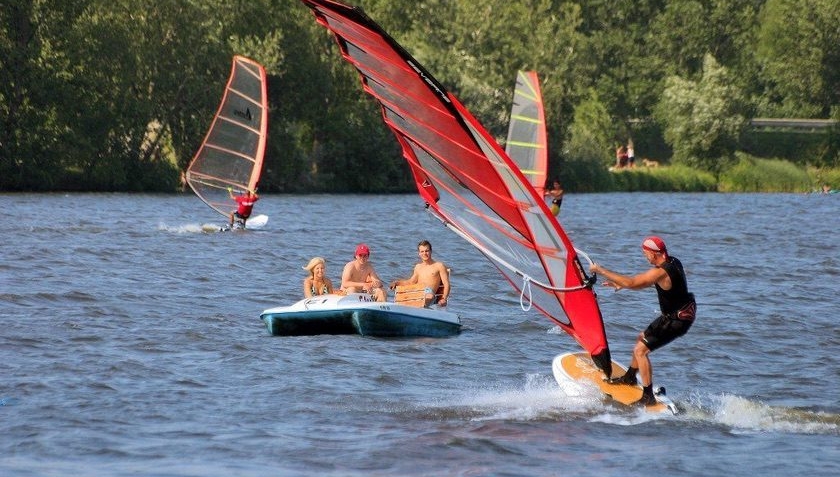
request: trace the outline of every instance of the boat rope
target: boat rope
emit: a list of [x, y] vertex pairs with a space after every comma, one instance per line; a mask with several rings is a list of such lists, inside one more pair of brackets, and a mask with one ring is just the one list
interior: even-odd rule
[[[531, 309], [532, 305], [532, 300], [531, 279], [527, 276], [523, 276], [523, 284], [522, 289], [520, 293], [520, 306], [522, 310], [527, 312]], [[525, 299], [526, 288], [528, 297], [527, 307], [525, 306], [524, 297]]]

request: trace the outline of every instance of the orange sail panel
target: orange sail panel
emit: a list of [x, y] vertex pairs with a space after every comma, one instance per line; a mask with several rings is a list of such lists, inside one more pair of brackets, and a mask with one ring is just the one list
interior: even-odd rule
[[186, 171], [186, 181], [201, 200], [225, 217], [236, 208], [236, 202], [230, 198], [228, 187], [236, 194], [241, 194], [247, 189], [256, 191], [263, 166], [268, 128], [268, 112], [266, 74], [264, 68], [253, 60], [235, 55], [230, 75], [218, 110], [204, 140]]
[[539, 195], [544, 195], [547, 176], [548, 159], [547, 136], [544, 109], [538, 76], [535, 71], [519, 71], [516, 80], [507, 140], [505, 144], [506, 152], [517, 165]]
[[531, 304], [576, 339], [603, 369], [610, 365], [609, 349], [600, 311], [592, 286], [594, 279], [587, 275], [571, 242], [532, 185], [501, 147], [456, 98], [377, 24], [359, 9], [328, 0], [300, 0], [312, 9], [318, 22], [334, 34], [343, 56], [359, 72], [364, 90], [380, 103], [384, 120], [396, 136], [413, 173], [419, 193], [431, 212], [451, 230], [475, 246], [486, 255], [521, 294], [523, 304]]

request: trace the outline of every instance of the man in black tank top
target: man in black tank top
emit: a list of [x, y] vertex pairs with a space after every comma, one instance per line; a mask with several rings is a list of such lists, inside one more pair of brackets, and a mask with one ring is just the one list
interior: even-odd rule
[[695, 318], [696, 306], [694, 296], [688, 290], [684, 269], [679, 259], [668, 255], [664, 241], [660, 237], [652, 236], [646, 238], [642, 244], [643, 253], [653, 267], [646, 271], [633, 276], [619, 274], [594, 263], [590, 266], [590, 272], [606, 276], [605, 284], [618, 290], [625, 288], [638, 290], [654, 286], [657, 292], [661, 313], [637, 338], [629, 368], [624, 376], [607, 380], [612, 383], [633, 385], [637, 384], [636, 372], [640, 373], [643, 389], [643, 394], [639, 404], [652, 405], [656, 403], [653, 392], [652, 369], [648, 354], [685, 334], [691, 326]]

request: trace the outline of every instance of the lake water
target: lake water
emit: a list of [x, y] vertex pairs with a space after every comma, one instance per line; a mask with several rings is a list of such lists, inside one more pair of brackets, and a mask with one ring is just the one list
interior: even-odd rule
[[[683, 262], [698, 303], [698, 320], [686, 336], [651, 355], [656, 379], [686, 411], [678, 416], [655, 415], [602, 402], [594, 390], [567, 397], [550, 374], [554, 355], [579, 349], [576, 343], [535, 311], [521, 311], [518, 296], [486, 259], [424, 211], [418, 196], [265, 196], [254, 210], [272, 217], [263, 230], [202, 234], [200, 224], [223, 222], [193, 195], [61, 194], [0, 194], [0, 208], [7, 216], [0, 267], [0, 476], [92, 476], [627, 476], [833, 476], [840, 475], [840, 194], [568, 194], [560, 218], [576, 246], [607, 267], [632, 274], [648, 267], [638, 244], [646, 234], [659, 234]], [[326, 256], [328, 275], [336, 280], [360, 240], [371, 246], [373, 264], [386, 280], [408, 275], [416, 259], [416, 243], [425, 237], [434, 244], [434, 256], [453, 268], [451, 309], [461, 312], [465, 331], [445, 339], [380, 339], [351, 336], [269, 337], [258, 315], [264, 309], [298, 300], [308, 258]], [[657, 313], [655, 291], [598, 290], [614, 358], [626, 365], [635, 336]]]

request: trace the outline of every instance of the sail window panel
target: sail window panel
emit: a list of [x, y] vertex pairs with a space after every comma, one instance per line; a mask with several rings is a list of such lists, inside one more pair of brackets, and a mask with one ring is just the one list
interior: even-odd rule
[[[415, 143], [408, 140], [421, 166], [438, 190], [440, 197], [436, 205], [458, 224], [470, 224], [465, 227], [475, 232], [475, 237], [481, 237], [486, 247], [501, 255], [506, 256], [509, 262], [531, 276], [545, 276], [541, 261], [529, 241], [491, 208], [469, 188], [465, 187], [438, 159]], [[528, 251], [524, 255], [523, 250]]]
[[[472, 190], [481, 191], [481, 199], [495, 205], [496, 210], [504, 210], [508, 212], [504, 217], [505, 221], [512, 224], [521, 234], [525, 229], [525, 225], [520, 215], [515, 212], [515, 204], [511, 203], [509, 197], [501, 194], [504, 185], [499, 181], [499, 177], [480, 165], [487, 160], [473, 150], [466, 148], [463, 143], [457, 142], [417, 123], [413, 122], [410, 118], [389, 108], [385, 107], [383, 113], [387, 123], [422, 146], [430, 151], [444, 162], [450, 174], [461, 182], [467, 183]], [[498, 204], [506, 203], [503, 209]], [[448, 132], [456, 131], [449, 128]], [[474, 144], [471, 140], [468, 144]]]
[[[370, 94], [384, 102], [410, 108], [414, 114], [422, 114], [428, 124], [432, 124], [452, 118], [451, 112], [441, 103], [438, 97], [429, 93], [427, 88], [407, 87], [412, 84], [416, 85], [416, 77], [397, 77], [380, 74], [361, 66], [357, 66], [365, 79], [366, 91]], [[428, 109], [428, 111], [415, 111], [419, 109]]]
[[472, 134], [472, 136], [482, 152], [484, 157], [489, 161], [504, 184], [505, 188], [517, 203], [524, 203], [526, 207], [531, 207], [535, 203], [535, 199], [529, 189], [525, 186], [517, 174], [521, 175], [521, 172], [508, 161], [504, 160], [503, 153], [498, 147], [495, 142], [491, 143], [484, 134], [472, 125], [473, 117], [465, 110], [460, 110], [467, 114], [463, 118], [463, 122]]
[[207, 139], [207, 146], [227, 153], [231, 155], [238, 156], [248, 159], [253, 159], [257, 152], [260, 135], [256, 132], [249, 128], [243, 128], [237, 125], [221, 120], [209, 133]]
[[250, 70], [245, 70], [242, 64], [238, 64], [236, 72], [232, 83], [232, 87], [231, 91], [237, 93], [244, 100], [250, 103], [252, 107], [258, 107], [262, 104], [263, 84], [259, 76], [255, 76]]
[[543, 147], [537, 141], [540, 123], [537, 114], [536, 105], [531, 108], [526, 109], [516, 114], [512, 114], [506, 146], [510, 147], [521, 148], [523, 152], [530, 154]]
[[256, 93], [250, 96], [257, 97], [262, 97], [262, 73], [261, 66], [251, 60], [249, 60], [244, 57], [237, 56], [235, 60], [235, 76], [241, 76], [253, 78], [251, 83], [257, 87], [253, 88], [246, 88]]
[[249, 98], [236, 94], [228, 94], [224, 99], [220, 112], [219, 119], [223, 119], [232, 125], [238, 125], [243, 128], [259, 133], [262, 122], [266, 111], [260, 105], [256, 104]]
[[[439, 129], [441, 125], [445, 125], [452, 121], [452, 117], [448, 110], [434, 107], [441, 104], [437, 102], [430, 105], [410, 96], [410, 91], [391, 88], [368, 77], [366, 84], [368, 91], [386, 107], [399, 112], [401, 116], [411, 116], [412, 122], [422, 123], [424, 128]], [[438, 133], [443, 135], [443, 130]]]
[[[379, 56], [386, 56], [390, 57], [392, 62], [397, 63], [402, 61], [399, 55], [394, 52], [392, 47], [383, 39], [380, 33], [372, 30], [354, 21], [348, 21], [341, 17], [337, 16], [326, 10], [318, 9], [317, 17], [320, 23], [330, 30], [333, 34], [347, 42], [362, 45], [371, 50], [376, 49]], [[356, 12], [347, 12], [352, 14]]]
[[441, 111], [446, 111], [445, 107], [439, 105], [441, 99], [431, 92], [425, 84], [417, 81], [417, 74], [414, 70], [403, 67], [404, 63], [396, 65], [383, 58], [372, 55], [352, 44], [346, 45], [352, 59], [352, 63], [363, 77], [369, 82], [374, 81], [376, 85], [368, 85], [371, 87], [378, 86], [382, 88], [373, 89], [370, 93], [384, 89], [390, 90], [392, 95], [398, 95], [403, 97], [405, 102], [415, 103]]
[[507, 153], [516, 163], [524, 174], [529, 177], [539, 173], [537, 156], [543, 146], [537, 142], [538, 125], [518, 119], [512, 117], [506, 148]]
[[383, 115], [389, 125], [396, 128], [419, 143], [446, 163], [449, 172], [476, 190], [484, 190], [481, 194], [483, 200], [487, 201], [493, 208], [504, 214], [504, 219], [522, 233], [526, 234], [525, 224], [511, 199], [500, 192], [507, 189], [498, 174], [494, 174], [492, 170], [482, 166], [487, 158], [475, 149], [476, 142], [458, 126], [453, 117], [448, 117], [449, 121], [437, 123], [438, 129], [431, 129], [427, 126], [413, 121], [408, 109], [397, 112], [388, 107], [383, 107]]
[[[218, 126], [227, 128], [232, 135], [243, 134], [247, 131], [255, 135], [260, 135], [260, 130], [263, 120], [263, 112], [260, 108], [252, 107], [239, 107], [234, 104], [225, 104], [218, 120], [221, 124]], [[237, 142], [244, 142], [242, 139]]]
[[[547, 281], [540, 257], [514, 229], [468, 189], [464, 187], [443, 168], [439, 162], [421, 148], [415, 147], [414, 153], [438, 190], [440, 198], [436, 205], [439, 209], [470, 237], [481, 244], [480, 248], [491, 252], [485, 255], [491, 260], [498, 263], [494, 256], [501, 258], [506, 264], [496, 264], [499, 269], [517, 290], [522, 291], [523, 279], [510, 271], [506, 266], [512, 266], [527, 276], [538, 277]], [[571, 326], [560, 303], [553, 292], [533, 286], [530, 291], [530, 302], [560, 325]]]

